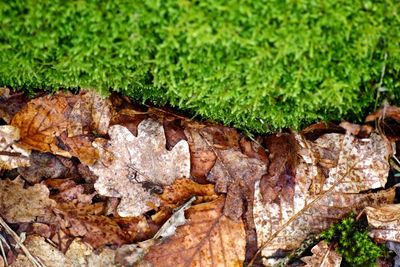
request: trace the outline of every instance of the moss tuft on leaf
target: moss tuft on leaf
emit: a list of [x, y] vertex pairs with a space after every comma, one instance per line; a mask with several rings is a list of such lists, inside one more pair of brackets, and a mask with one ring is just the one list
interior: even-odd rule
[[336, 242], [338, 247], [337, 250], [343, 257], [343, 262], [345, 266], [376, 266], [377, 259], [385, 254], [388, 250], [382, 245], [376, 244], [369, 236], [365, 229], [365, 228], [359, 226], [354, 217], [354, 215], [351, 215], [340, 222], [341, 223], [334, 224], [320, 235], [321, 238], [329, 242]]

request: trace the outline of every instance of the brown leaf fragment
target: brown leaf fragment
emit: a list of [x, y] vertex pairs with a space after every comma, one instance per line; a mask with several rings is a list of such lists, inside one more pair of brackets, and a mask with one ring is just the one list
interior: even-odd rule
[[171, 150], [179, 141], [183, 140], [187, 140], [181, 120], [172, 116], [165, 116], [163, 120], [163, 126], [165, 131], [166, 139], [166, 146], [168, 150]]
[[373, 238], [379, 242], [383, 242], [390, 241], [400, 242], [400, 204], [390, 204], [377, 207], [367, 207], [365, 210], [367, 217], [369, 225], [369, 233]]
[[224, 203], [224, 197], [212, 202], [193, 206], [186, 212], [187, 220], [186, 224], [177, 228], [176, 234], [162, 242], [151, 247], [149, 252], [144, 258], [144, 263], [153, 266], [242, 266], [244, 261], [245, 251], [245, 234], [243, 224], [240, 220], [236, 222], [223, 215], [222, 210]]
[[100, 161], [93, 166], [90, 166], [91, 171], [100, 177], [95, 184], [96, 190], [102, 195], [112, 197], [118, 197], [122, 198], [117, 210], [119, 216], [138, 216], [160, 205], [159, 197], [156, 197], [156, 193], [162, 193], [162, 187], [173, 183], [176, 178], [185, 177], [189, 177], [190, 173], [190, 157], [188, 143], [182, 139], [171, 151], [167, 151], [165, 147], [166, 141], [164, 131], [162, 125], [156, 121], [149, 119], [139, 123], [138, 136], [136, 137], [125, 127], [118, 125], [110, 127], [109, 132], [110, 140], [106, 146], [98, 145], [100, 152], [102, 158], [108, 159], [107, 153], [113, 154], [114, 160], [110, 163], [104, 164]]
[[338, 133], [343, 134], [345, 133], [345, 129], [335, 124], [331, 123], [326, 123], [322, 122], [320, 123], [312, 124], [301, 131], [301, 135], [305, 137], [308, 140], [313, 141], [325, 134], [330, 133]]
[[4, 169], [9, 170], [19, 167], [24, 167], [30, 165], [29, 156], [31, 151], [20, 147], [16, 142], [20, 139], [20, 132], [18, 128], [9, 125], [0, 126], [0, 170]]
[[52, 179], [64, 177], [70, 172], [62, 163], [57, 157], [49, 153], [42, 153], [33, 151], [30, 156], [29, 160], [30, 160], [30, 167], [22, 167], [18, 168], [18, 172], [23, 178], [31, 183], [38, 183], [44, 179]]
[[273, 135], [265, 138], [264, 143], [269, 152], [270, 164], [268, 170], [268, 174], [263, 176], [260, 183], [261, 191], [263, 195], [264, 204], [268, 204], [274, 202], [279, 203], [280, 198], [287, 199], [293, 198], [295, 178], [294, 178], [298, 160], [297, 151], [297, 143], [293, 134], [281, 134], [279, 135]]
[[24, 181], [18, 178], [12, 181], [8, 179], [0, 180], [0, 212], [4, 219], [11, 223], [33, 222], [38, 216], [43, 215], [47, 209], [52, 208], [55, 204], [54, 200], [49, 199], [49, 191], [46, 186], [38, 184], [24, 188]]
[[137, 136], [138, 132], [138, 126], [141, 122], [149, 117], [146, 113], [147, 112], [142, 112], [131, 109], [123, 109], [116, 113], [115, 113], [111, 120], [110, 125], [111, 126], [116, 125], [120, 125], [126, 127], [133, 135]]
[[10, 90], [9, 88], [1, 87], [0, 90], [0, 118], [2, 118], [6, 123], [10, 123], [10, 122], [12, 118], [29, 100], [28, 96], [22, 92]]
[[251, 158], [255, 158], [260, 160], [266, 163], [267, 165], [269, 161], [266, 152], [265, 148], [261, 146], [261, 144], [251, 141], [244, 137], [240, 139], [240, 148], [242, 152], [243, 153], [247, 156]]
[[196, 196], [199, 198], [205, 197], [208, 200], [212, 200], [218, 197], [217, 196], [214, 191], [214, 185], [210, 184], [204, 185], [199, 184], [189, 179], [177, 179], [173, 184], [165, 187], [162, 194], [160, 195], [160, 199], [166, 204], [178, 204], [183, 202], [191, 196]]
[[395, 120], [400, 123], [400, 107], [392, 106], [384, 106], [383, 108], [367, 116], [368, 117], [364, 120], [367, 122], [373, 121], [379, 119], [383, 119], [390, 118]]
[[321, 241], [315, 246], [311, 249], [312, 254], [314, 255], [301, 258], [302, 261], [306, 263], [305, 267], [306, 266], [311, 267], [340, 267], [340, 266], [342, 259], [341, 255], [336, 252], [335, 247], [330, 245], [324, 241]]
[[[110, 101], [102, 98], [92, 91], [82, 91], [77, 95], [61, 92], [51, 96], [40, 97], [32, 100], [15, 115], [10, 124], [20, 129], [21, 138], [20, 142], [29, 148], [35, 149], [44, 152], [49, 152], [67, 157], [76, 156], [81, 159], [84, 163], [91, 164], [97, 159], [88, 159], [85, 155], [85, 151], [69, 151], [64, 142], [60, 142], [59, 137], [64, 132], [68, 138], [90, 135], [93, 131], [104, 135], [107, 131], [112, 111]], [[92, 144], [82, 137], [80, 144], [90, 150]], [[74, 143], [78, 142], [75, 139]]]
[[191, 172], [191, 176], [194, 177], [195, 182], [203, 183], [207, 183], [206, 177], [207, 175], [214, 165], [217, 157], [210, 146], [206, 143], [196, 129], [188, 128], [184, 130], [188, 140], [190, 151]]
[[336, 222], [351, 211], [357, 213], [369, 206], [377, 206], [389, 203], [393, 203], [395, 188], [375, 193], [360, 193], [375, 188], [381, 188], [385, 185], [389, 168], [387, 160], [389, 153], [385, 146], [385, 140], [380, 136], [373, 134], [367, 139], [359, 139], [351, 135], [331, 134], [326, 134], [313, 141], [308, 141], [299, 135], [295, 135], [298, 148], [298, 162], [290, 183], [292, 194], [288, 197], [280, 197], [278, 202], [272, 202], [266, 205], [263, 197], [268, 195], [262, 193], [262, 189], [257, 182], [254, 207], [254, 216], [259, 245], [265, 260], [264, 264], [269, 265], [274, 264], [278, 258], [273, 256], [278, 251], [289, 251], [298, 247], [302, 241], [311, 234], [317, 234], [328, 228], [330, 224]]
[[266, 173], [267, 168], [266, 164], [259, 160], [254, 158], [249, 158], [239, 151], [232, 149], [228, 149], [219, 151], [215, 150], [218, 159], [207, 177], [208, 180], [215, 183], [215, 190], [219, 193], [227, 193], [226, 203], [224, 209], [224, 214], [233, 219], [238, 219], [243, 214], [244, 208], [243, 200], [247, 200], [248, 203], [252, 203], [252, 200], [255, 181], [259, 180], [262, 175]]

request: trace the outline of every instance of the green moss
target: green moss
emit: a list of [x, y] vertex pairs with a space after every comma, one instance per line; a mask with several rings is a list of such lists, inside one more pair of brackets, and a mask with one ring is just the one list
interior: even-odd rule
[[359, 227], [353, 215], [352, 215], [344, 219], [339, 223], [333, 225], [327, 230], [319, 236], [329, 242], [337, 242], [338, 247], [337, 250], [343, 257], [343, 262], [344, 266], [376, 266], [376, 260], [387, 252], [386, 248], [382, 245], [377, 245], [369, 236], [365, 229]]
[[[400, 15], [400, 2], [393, 0], [372, 1], [356, 0], [257, 1], [251, 0], [232, 1], [214, 0], [196, 1], [192, 0], [106, 1], [17, 0], [0, 2], [0, 85], [29, 90], [40, 88], [55, 90], [61, 88], [93, 87], [105, 93], [111, 90], [119, 91], [141, 101], [149, 100], [159, 104], [169, 104], [205, 117], [231, 124], [243, 129], [262, 132], [288, 127], [297, 128], [304, 124], [319, 120], [359, 119], [374, 108], [379, 85], [387, 89], [377, 101], [387, 98], [392, 102], [400, 104]], [[383, 65], [385, 69], [384, 78], [380, 84]]]

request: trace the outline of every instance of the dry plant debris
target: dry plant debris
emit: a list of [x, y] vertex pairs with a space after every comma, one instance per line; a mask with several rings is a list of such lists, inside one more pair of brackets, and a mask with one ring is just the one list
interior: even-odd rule
[[341, 261], [342, 261], [342, 257], [335, 251], [335, 247], [331, 246], [324, 241], [321, 241], [315, 246], [310, 250], [313, 254], [312, 256], [302, 257], [301, 260], [307, 264], [304, 266], [311, 267], [340, 267]]
[[[0, 215], [5, 221], [0, 229], [3, 263], [12, 266], [123, 266], [215, 266], [272, 265], [278, 263], [289, 253], [297, 251], [301, 243], [309, 237], [318, 235], [351, 212], [367, 218], [371, 237], [398, 252], [400, 229], [399, 209], [395, 195], [398, 172], [396, 168], [400, 147], [399, 108], [386, 106], [367, 118], [370, 123], [362, 125], [343, 122], [339, 125], [318, 123], [310, 126], [299, 133], [294, 132], [249, 138], [232, 128], [206, 123], [199, 123], [164, 110], [136, 106], [128, 99], [113, 95], [105, 99], [90, 91], [82, 91], [76, 94], [61, 92], [51, 96], [42, 94], [32, 99], [2, 87], [0, 93], [0, 115], [8, 125], [0, 125]], [[310, 251], [314, 255], [298, 258], [308, 266], [340, 266], [341, 256], [336, 253], [334, 244], [320, 242]]]
[[0, 128], [0, 169], [5, 169], [10, 170], [19, 167], [24, 167], [30, 165], [29, 157], [30, 153], [30, 150], [27, 150], [21, 147], [16, 143], [20, 138], [20, 132], [18, 128], [12, 126], [6, 125], [2, 125]]

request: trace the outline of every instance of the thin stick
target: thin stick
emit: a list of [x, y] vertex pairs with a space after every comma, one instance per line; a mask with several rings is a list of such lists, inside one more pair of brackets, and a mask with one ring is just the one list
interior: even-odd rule
[[29, 260], [31, 261], [34, 266], [41, 267], [46, 267], [46, 266], [33, 256], [20, 240], [19, 236], [13, 231], [3, 219], [0, 215], [0, 223], [4, 228], [7, 233], [8, 234], [12, 237], [19, 246]]

